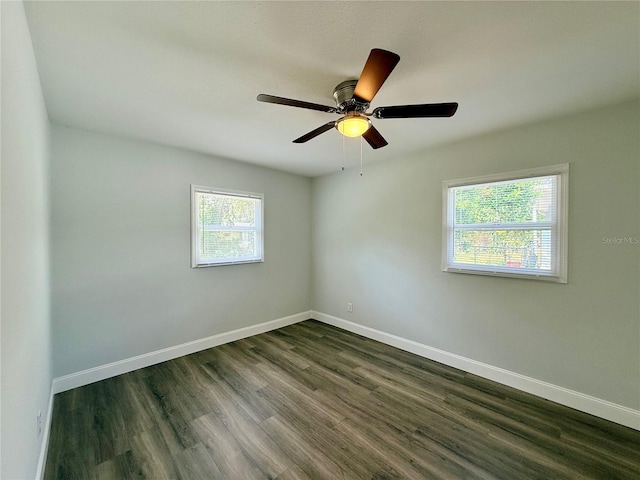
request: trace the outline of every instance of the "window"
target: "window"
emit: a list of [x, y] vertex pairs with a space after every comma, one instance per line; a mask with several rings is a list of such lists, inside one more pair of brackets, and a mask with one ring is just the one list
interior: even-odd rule
[[192, 268], [243, 263], [264, 262], [263, 247], [263, 194], [223, 190], [191, 185]]
[[443, 270], [450, 272], [505, 276], [546, 280], [567, 283], [567, 230], [568, 164], [565, 164], [505, 174], [443, 182]]

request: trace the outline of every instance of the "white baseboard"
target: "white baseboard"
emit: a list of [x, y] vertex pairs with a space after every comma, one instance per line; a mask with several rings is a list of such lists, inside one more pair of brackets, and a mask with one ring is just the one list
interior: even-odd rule
[[394, 335], [336, 317], [319, 312], [312, 311], [312, 318], [317, 320], [418, 355], [479, 376], [590, 414], [640, 431], [640, 411], [542, 381], [428, 346]]
[[54, 397], [53, 384], [52, 385], [48, 406], [43, 426], [43, 435], [35, 478], [39, 480], [43, 479], [45, 470], [50, 434], [52, 420], [53, 402]]
[[[287, 326], [311, 318], [381, 342], [444, 364], [558, 403], [640, 431], [640, 411], [516, 373], [435, 348], [391, 334], [320, 312], [308, 311], [255, 325], [219, 334], [130, 358], [53, 379], [52, 395], [108, 378], [237, 340]], [[43, 471], [51, 419], [52, 397], [45, 425], [45, 436], [38, 471]]]
[[307, 311], [289, 316], [200, 339], [133, 357], [56, 378], [53, 381], [52, 389], [54, 394], [62, 392], [149, 366], [237, 340], [287, 326], [311, 318], [311, 312]]

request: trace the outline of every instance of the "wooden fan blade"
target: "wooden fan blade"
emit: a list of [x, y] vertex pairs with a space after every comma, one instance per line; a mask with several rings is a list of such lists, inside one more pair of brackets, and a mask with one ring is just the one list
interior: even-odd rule
[[294, 140], [293, 143], [304, 143], [329, 130], [335, 127], [336, 123], [337, 122], [333, 121], [327, 123], [304, 135]]
[[384, 119], [389, 118], [413, 118], [436, 117], [450, 117], [454, 115], [458, 107], [458, 103], [441, 103], [439, 104], [424, 104], [396, 106], [379, 107], [373, 110], [371, 115], [376, 118]]
[[303, 101], [274, 96], [266, 94], [259, 94], [256, 99], [261, 102], [278, 104], [283, 105], [320, 111], [331, 113], [337, 113], [338, 110], [334, 107], [317, 104]]
[[395, 53], [380, 49], [372, 49], [360, 76], [354, 91], [354, 97], [361, 101], [371, 102], [380, 88], [401, 58]]
[[362, 135], [369, 144], [373, 149], [377, 149], [386, 146], [388, 143], [372, 124], [367, 131]]

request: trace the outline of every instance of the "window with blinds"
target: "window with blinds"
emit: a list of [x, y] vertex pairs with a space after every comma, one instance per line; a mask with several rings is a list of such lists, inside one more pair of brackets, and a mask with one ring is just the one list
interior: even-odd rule
[[264, 262], [263, 245], [263, 204], [264, 198], [262, 194], [215, 189], [191, 185], [192, 213], [191, 217], [192, 235], [192, 268], [258, 262]]
[[443, 189], [444, 202], [443, 255], [443, 271], [482, 274], [549, 280], [563, 283], [567, 282], [567, 224], [568, 164], [518, 172], [445, 182]]

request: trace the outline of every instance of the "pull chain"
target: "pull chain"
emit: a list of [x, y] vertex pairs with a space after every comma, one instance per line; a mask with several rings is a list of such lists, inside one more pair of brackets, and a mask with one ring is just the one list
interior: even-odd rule
[[342, 165], [341, 170], [344, 171], [345, 169], [345, 139], [344, 135], [341, 135], [342, 139]]
[[361, 135], [360, 137], [360, 176], [364, 175], [363, 174], [363, 140]]
[[[345, 171], [346, 156], [345, 149], [345, 137], [346, 136], [342, 135], [342, 164], [341, 171]], [[361, 135], [360, 138], [360, 176], [363, 176], [363, 139]]]

